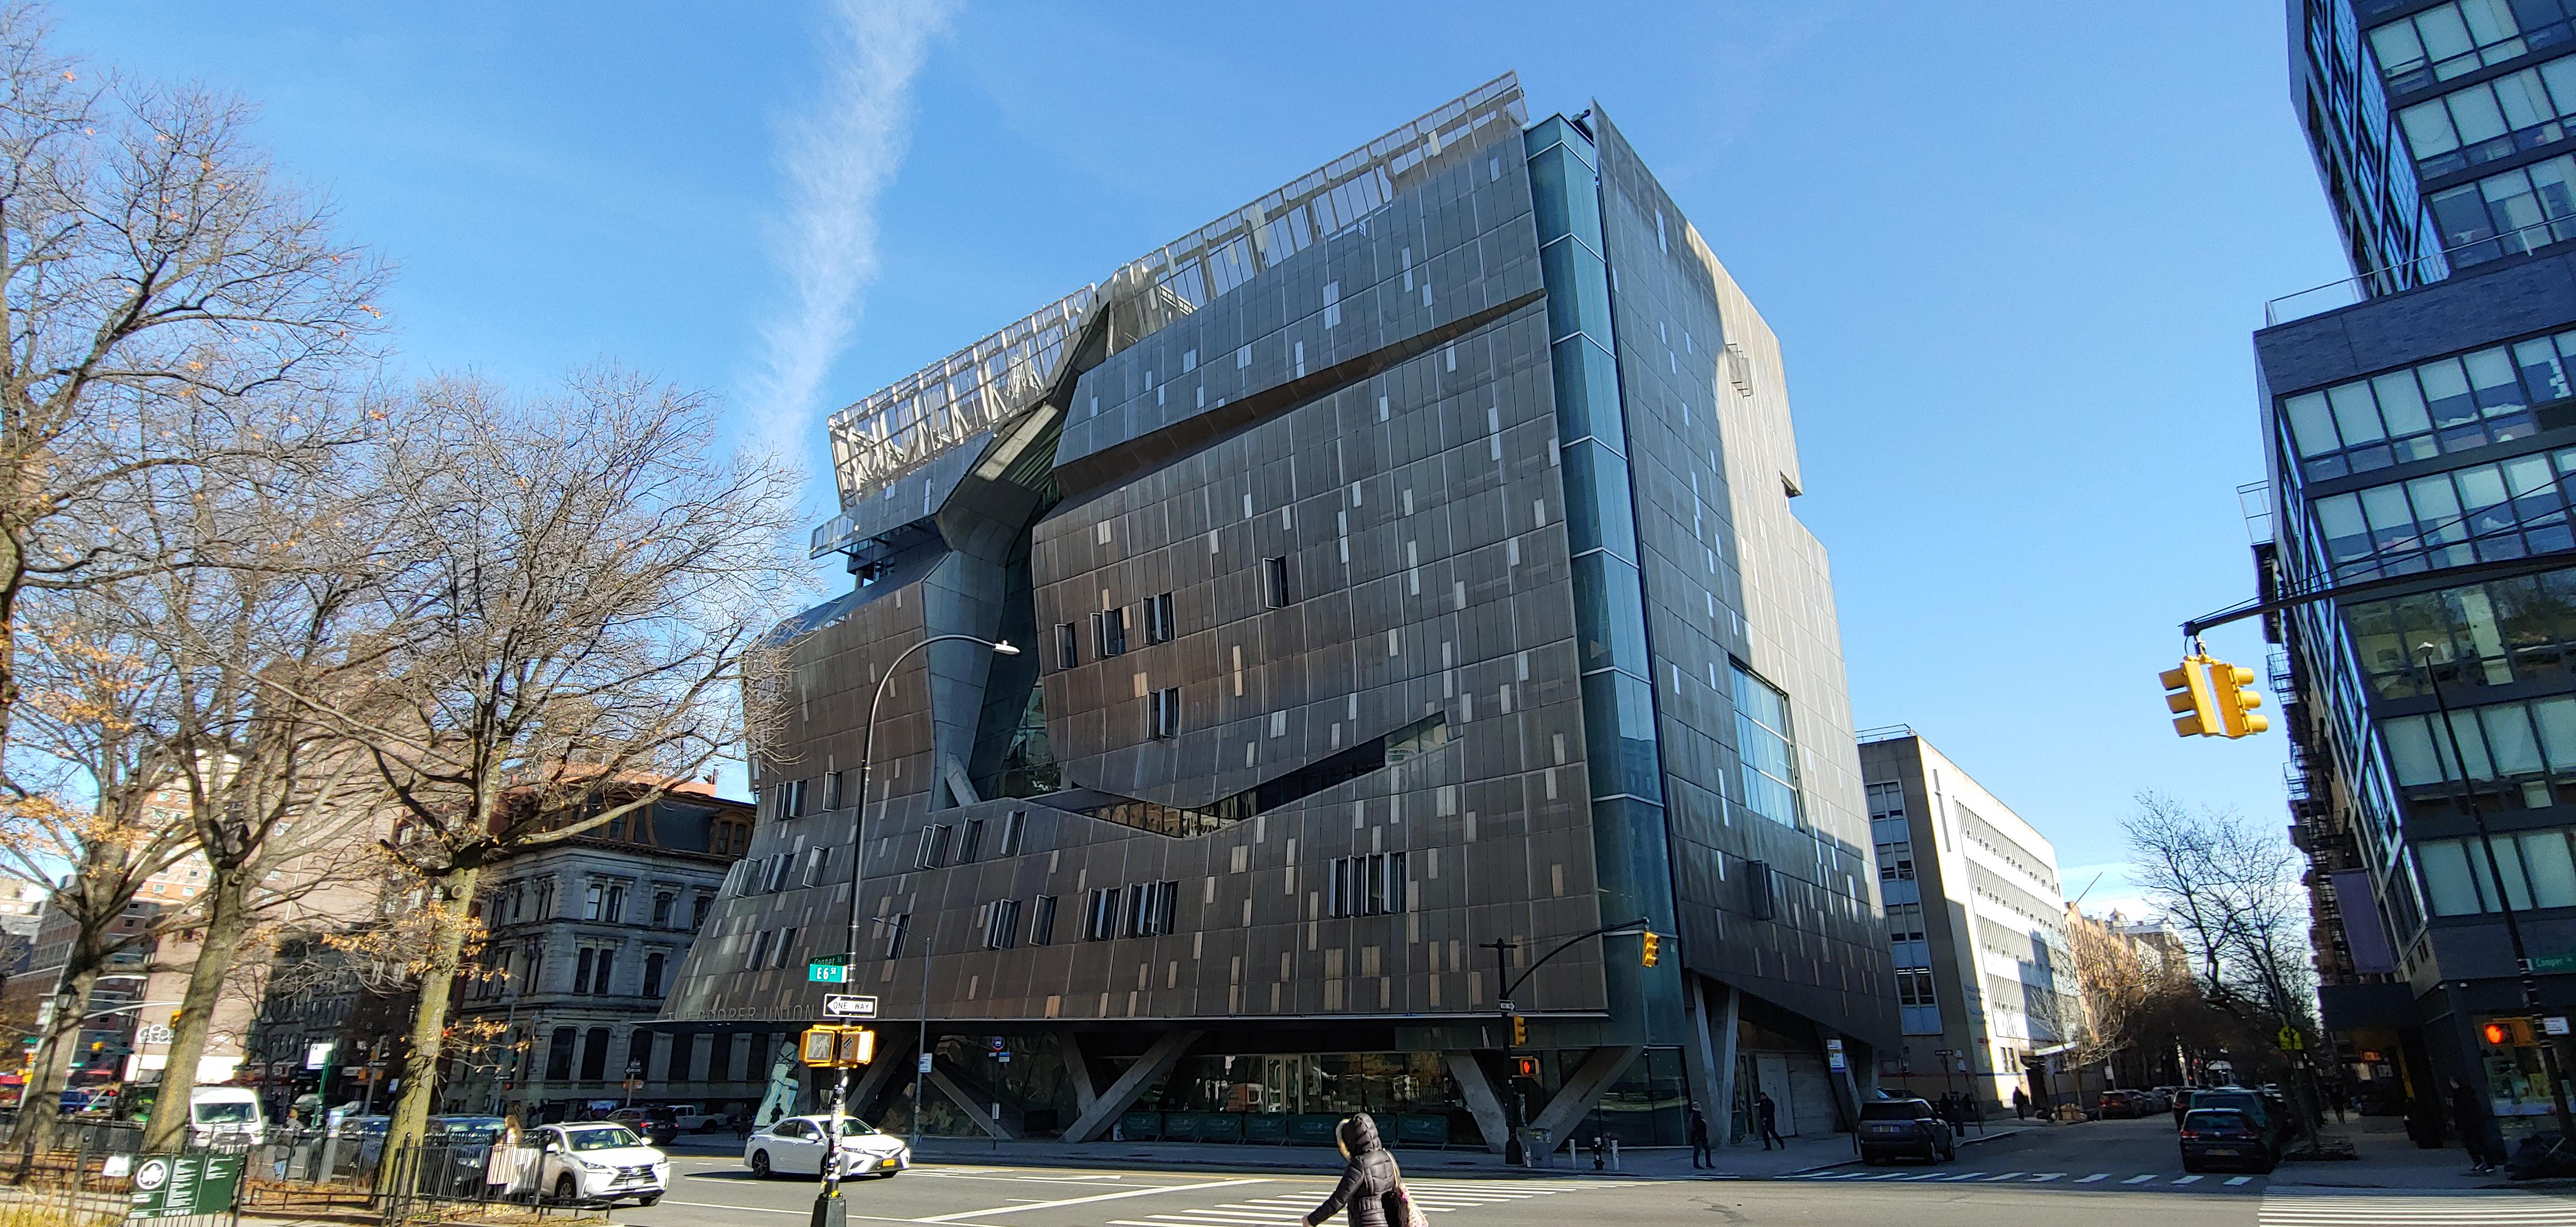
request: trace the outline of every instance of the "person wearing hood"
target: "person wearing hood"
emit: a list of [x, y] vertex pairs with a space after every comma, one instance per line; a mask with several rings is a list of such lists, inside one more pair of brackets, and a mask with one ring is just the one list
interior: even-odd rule
[[1347, 1207], [1347, 1227], [1406, 1227], [1414, 1218], [1395, 1158], [1384, 1147], [1373, 1119], [1367, 1113], [1356, 1113], [1338, 1123], [1334, 1135], [1347, 1163], [1339, 1184], [1322, 1204], [1303, 1218], [1307, 1227], [1319, 1227]]

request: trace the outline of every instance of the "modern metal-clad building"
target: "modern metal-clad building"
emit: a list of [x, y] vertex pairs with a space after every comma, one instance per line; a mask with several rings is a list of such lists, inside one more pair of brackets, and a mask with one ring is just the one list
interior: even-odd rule
[[[2576, 463], [2576, 263], [2576, 170], [2562, 117], [2576, 115], [2576, 18], [2557, 0], [2291, 0], [2288, 6], [2293, 94], [2354, 267], [2353, 278], [2274, 302], [2256, 342], [2276, 539], [2257, 548], [2267, 595], [2332, 594], [2266, 618], [2279, 652], [2271, 669], [2290, 737], [2292, 835], [2309, 857], [2322, 1016], [2369, 1100], [2407, 1114], [2418, 1142], [2441, 1145], [2452, 1127], [2445, 1099], [2451, 1077], [2481, 1092], [2506, 1138], [2546, 1125], [2553, 1110], [2540, 1016], [2576, 1008], [2576, 675], [2567, 667], [2576, 558], [2567, 505]], [[2517, 935], [2540, 1001], [2526, 1001]]]
[[[761, 821], [668, 1005], [665, 1025], [783, 1034], [818, 1017], [806, 962], [855, 947], [849, 991], [875, 996], [891, 1050], [858, 1084], [862, 1112], [908, 1113], [916, 1043], [932, 1054], [920, 1107], [934, 1129], [1265, 1140], [1302, 1136], [1354, 1108], [1393, 1117], [1400, 1139], [1503, 1143], [1516, 1122], [1553, 1145], [1600, 1128], [1632, 1143], [1680, 1140], [1688, 1104], [1745, 1119], [1761, 1054], [1807, 1073], [1798, 1118], [1822, 1129], [1847, 1116], [1897, 1029], [1825, 556], [1788, 509], [1801, 484], [1776, 340], [1600, 109], [1529, 123], [1516, 79], [1505, 75], [837, 414], [831, 425], [843, 513], [816, 531], [815, 554], [845, 556], [856, 589], [796, 619], [790, 729], [756, 754]], [[1638, 919], [1659, 935], [1660, 961], [1644, 966]], [[782, 1060], [775, 1107], [796, 1093]], [[862, 856], [851, 917], [853, 826]]]

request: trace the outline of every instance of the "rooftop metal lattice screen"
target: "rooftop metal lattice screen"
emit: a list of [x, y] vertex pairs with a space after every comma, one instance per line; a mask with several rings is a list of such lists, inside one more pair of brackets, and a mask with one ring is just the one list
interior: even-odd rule
[[[1300, 178], [1120, 268], [1103, 284], [1090, 285], [839, 411], [828, 422], [839, 497], [845, 511], [892, 481], [979, 434], [1034, 408], [1057, 378], [1074, 342], [1095, 312], [1110, 311], [1108, 344], [1112, 353], [1213, 302], [1283, 259], [1360, 225], [1409, 186], [1406, 179], [1443, 150], [1495, 122], [1526, 123], [1526, 111], [1516, 75], [1507, 73]], [[842, 547], [829, 523], [816, 531], [816, 552]]]

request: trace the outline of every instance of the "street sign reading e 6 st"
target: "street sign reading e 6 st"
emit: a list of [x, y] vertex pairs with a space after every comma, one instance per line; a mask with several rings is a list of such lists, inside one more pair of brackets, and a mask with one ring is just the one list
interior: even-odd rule
[[826, 1017], [835, 1019], [852, 1018], [874, 1019], [877, 1015], [877, 999], [873, 996], [836, 994], [825, 995], [822, 1011]]
[[847, 983], [850, 968], [839, 957], [809, 960], [808, 969], [809, 982], [826, 983]]

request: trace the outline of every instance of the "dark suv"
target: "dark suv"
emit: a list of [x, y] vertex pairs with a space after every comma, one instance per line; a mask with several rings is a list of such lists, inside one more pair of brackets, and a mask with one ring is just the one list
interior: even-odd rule
[[1865, 1102], [1861, 1108], [1858, 1143], [1864, 1163], [1875, 1164], [1891, 1158], [1917, 1158], [1935, 1163], [1956, 1157], [1956, 1142], [1949, 1125], [1936, 1118], [1930, 1103], [1916, 1098]]
[[2181, 1162], [2185, 1172], [2197, 1173], [2216, 1165], [2239, 1166], [2258, 1173], [2268, 1173], [2278, 1165], [2278, 1151], [2262, 1124], [2242, 1109], [2232, 1108], [2196, 1108], [2187, 1112], [2179, 1134]]

